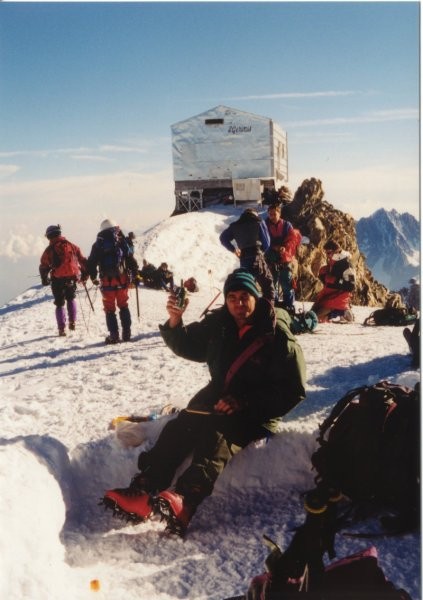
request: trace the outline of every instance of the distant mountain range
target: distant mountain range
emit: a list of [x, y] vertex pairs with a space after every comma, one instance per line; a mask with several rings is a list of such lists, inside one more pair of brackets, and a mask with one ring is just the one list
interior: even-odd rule
[[375, 279], [392, 291], [397, 291], [408, 284], [410, 277], [419, 277], [420, 269], [420, 229], [419, 222], [409, 213], [400, 214], [395, 210], [388, 211], [380, 209], [370, 216], [357, 221], [356, 226], [357, 242], [360, 250], [366, 257], [366, 262]]

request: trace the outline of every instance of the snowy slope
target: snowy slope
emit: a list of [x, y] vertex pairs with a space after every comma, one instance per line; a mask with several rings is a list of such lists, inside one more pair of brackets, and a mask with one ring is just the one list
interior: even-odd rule
[[366, 257], [366, 262], [374, 277], [379, 281], [392, 290], [398, 290], [404, 287], [408, 287], [409, 277], [418, 277], [420, 272], [420, 224], [410, 213], [399, 213], [395, 210], [387, 211], [383, 207], [368, 217], [359, 219], [356, 224], [357, 241], [360, 249]]
[[[163, 345], [157, 326], [166, 320], [166, 293], [140, 288], [141, 320], [137, 321], [135, 292], [131, 291], [134, 341], [113, 348], [102, 343], [106, 333], [99, 292], [90, 289], [96, 312], [91, 312], [84, 290], [78, 292], [79, 318], [77, 330], [63, 339], [56, 336], [51, 290], [34, 286], [0, 309], [0, 374], [2, 433], [0, 441], [1, 488], [0, 597], [12, 600], [72, 600], [90, 598], [137, 600], [221, 599], [245, 591], [251, 576], [261, 572], [267, 551], [260, 538], [264, 532], [284, 546], [290, 541], [292, 527], [303, 522], [300, 493], [313, 485], [310, 464], [317, 426], [334, 402], [350, 388], [387, 379], [413, 386], [421, 374], [412, 368], [401, 328], [366, 328], [360, 325], [372, 309], [355, 307], [356, 323], [349, 325], [320, 325], [314, 334], [300, 336], [308, 368], [307, 400], [286, 417], [282, 432], [263, 447], [249, 447], [234, 459], [218, 481], [213, 495], [203, 503], [193, 519], [186, 539], [161, 537], [162, 524], [154, 520], [134, 527], [117, 520], [96, 504], [106, 488], [126, 486], [136, 469], [136, 459], [141, 448], [124, 449], [107, 426], [116, 415], [153, 412], [170, 402], [182, 407], [208, 379], [207, 367], [177, 358]], [[196, 320], [237, 263], [234, 257], [219, 245], [218, 234], [234, 218], [229, 208], [171, 217], [144, 234], [137, 249], [139, 262], [144, 257], [157, 265], [166, 260], [177, 278], [196, 276], [201, 292], [191, 295], [185, 321]], [[409, 590], [414, 600], [420, 598], [420, 538], [417, 534], [376, 540], [383, 568], [392, 582]], [[338, 557], [370, 545], [373, 540], [352, 540], [338, 536]], [[164, 420], [143, 425], [146, 447], [153, 442]], [[100, 580], [100, 591], [91, 591], [90, 580]]]

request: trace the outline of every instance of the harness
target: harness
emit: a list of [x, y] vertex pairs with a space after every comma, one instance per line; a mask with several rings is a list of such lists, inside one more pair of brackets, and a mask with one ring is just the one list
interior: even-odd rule
[[[126, 289], [128, 286], [128, 282], [124, 283], [121, 282], [120, 277], [121, 276], [115, 277], [111, 277], [107, 276], [102, 279], [102, 283], [100, 287], [101, 291], [115, 291], [123, 289]], [[111, 280], [116, 278], [119, 282], [119, 284], [115, 285], [111, 285]], [[104, 283], [108, 278], [109, 284], [110, 285], [105, 285]]]

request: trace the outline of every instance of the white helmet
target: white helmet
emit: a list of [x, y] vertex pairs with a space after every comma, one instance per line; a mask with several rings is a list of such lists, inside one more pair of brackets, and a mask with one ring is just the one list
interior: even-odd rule
[[114, 221], [110, 219], [106, 219], [104, 220], [103, 220], [100, 226], [100, 231], [104, 231], [104, 230], [112, 228], [117, 226], [117, 223]]

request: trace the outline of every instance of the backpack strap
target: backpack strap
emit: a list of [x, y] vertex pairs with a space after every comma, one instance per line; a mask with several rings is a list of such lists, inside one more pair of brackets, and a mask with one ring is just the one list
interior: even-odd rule
[[257, 338], [248, 346], [243, 351], [234, 361], [228, 370], [225, 377], [224, 386], [224, 390], [228, 390], [227, 389], [230, 383], [234, 376], [243, 364], [262, 347], [272, 339], [273, 339], [273, 335], [266, 334]]
[[319, 427], [319, 436], [317, 440], [320, 444], [324, 441], [323, 439], [324, 435], [331, 424], [335, 421], [352, 399], [356, 396], [361, 394], [368, 386], [361, 386], [352, 390], [343, 397], [335, 406], [327, 418], [323, 422]]
[[287, 222], [284, 218], [283, 220], [282, 233], [282, 240], [286, 240], [285, 239], [288, 234], [290, 227], [289, 229], [288, 220]]

